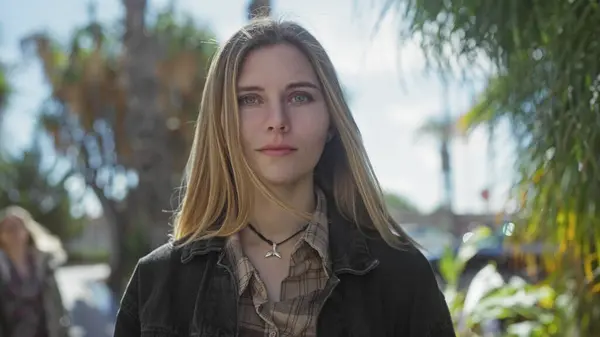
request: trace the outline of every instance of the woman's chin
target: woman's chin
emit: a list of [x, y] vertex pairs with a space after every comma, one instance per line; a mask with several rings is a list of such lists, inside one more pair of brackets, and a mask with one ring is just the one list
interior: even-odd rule
[[274, 174], [272, 175], [263, 175], [262, 178], [263, 182], [268, 186], [275, 188], [291, 188], [305, 182], [309, 183], [313, 183], [312, 180], [312, 175], [301, 175], [301, 176], [285, 174], [286, 175], [280, 175]]
[[265, 177], [264, 180], [265, 184], [269, 186], [277, 188], [281, 188], [290, 187], [295, 185], [297, 181], [296, 179], [292, 179], [288, 177]]

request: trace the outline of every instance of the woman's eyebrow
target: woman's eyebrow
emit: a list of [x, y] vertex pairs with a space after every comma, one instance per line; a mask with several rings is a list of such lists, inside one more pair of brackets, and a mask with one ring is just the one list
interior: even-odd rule
[[263, 88], [259, 86], [239, 86], [237, 89], [238, 92], [261, 92], [265, 91], [264, 88]]
[[307, 87], [319, 90], [319, 86], [309, 81], [298, 81], [300, 82], [295, 82], [291, 83], [286, 86], [287, 89], [291, 89], [298, 88]]
[[[293, 82], [288, 84], [286, 87], [287, 90], [291, 89], [302, 88], [312, 88], [318, 90], [320, 90], [319, 86], [309, 81], [300, 81], [296, 82]], [[264, 92], [265, 90], [264, 88], [259, 86], [253, 85], [249, 86], [239, 86], [237, 90], [239, 91], [237, 92]]]

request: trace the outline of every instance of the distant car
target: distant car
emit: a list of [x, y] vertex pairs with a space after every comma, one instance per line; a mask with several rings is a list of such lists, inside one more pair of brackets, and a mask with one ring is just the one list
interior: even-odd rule
[[401, 224], [400, 226], [406, 231], [409, 236], [419, 244], [422, 252], [427, 258], [434, 258], [441, 255], [446, 248], [455, 246], [457, 240], [452, 233], [430, 225], [408, 224]]
[[[527, 280], [532, 281], [540, 278], [543, 274], [543, 270], [539, 270], [538, 274], [534, 275], [530, 275], [525, 272], [526, 264], [522, 257], [526, 254], [532, 256], [536, 259], [539, 260], [543, 253], [551, 249], [541, 243], [535, 243], [519, 245], [518, 248], [507, 240], [511, 235], [514, 228], [514, 224], [508, 222], [499, 228], [494, 230], [492, 235], [478, 242], [477, 246], [477, 253], [468, 261], [458, 286], [461, 287], [468, 287], [472, 278], [477, 272], [490, 263], [494, 263], [502, 276], [507, 280], [514, 275], [520, 276]], [[439, 272], [439, 264], [443, 251], [439, 254], [430, 254], [428, 258], [437, 274]], [[465, 233], [462, 239], [456, 241], [453, 247], [454, 252], [457, 252], [463, 240], [467, 240], [470, 233]]]
[[[404, 231], [415, 241], [420, 245], [420, 250], [429, 261], [433, 261], [437, 261], [447, 247], [455, 247], [457, 240], [452, 233], [430, 225], [412, 224], [400, 224]], [[444, 283], [436, 263], [432, 262], [432, 264], [438, 284], [442, 287]]]

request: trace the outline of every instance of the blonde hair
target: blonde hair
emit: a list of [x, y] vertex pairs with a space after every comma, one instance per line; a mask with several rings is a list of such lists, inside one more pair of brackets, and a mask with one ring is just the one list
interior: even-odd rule
[[260, 19], [250, 23], [237, 32], [224, 44], [213, 58], [208, 74], [198, 117], [193, 144], [187, 165], [180, 206], [175, 216], [174, 229], [174, 240], [186, 239], [184, 243], [216, 236], [228, 236], [240, 230], [246, 225], [252, 204], [252, 197], [256, 187], [270, 199], [291, 211], [296, 212], [278, 199], [252, 170], [242, 153], [237, 101], [237, 78], [246, 56], [252, 51], [265, 46], [280, 44], [289, 44], [299, 49], [310, 61], [322, 88], [330, 115], [334, 137], [326, 145], [322, 156], [315, 169], [315, 182], [335, 204], [343, 217], [360, 226], [376, 229], [385, 241], [394, 246], [404, 243], [413, 243], [406, 233], [393, 221], [385, 206], [382, 191], [371, 166], [358, 128], [351, 114], [333, 65], [321, 44], [306, 30], [294, 22]]
[[[31, 246], [37, 250], [46, 254], [51, 257], [50, 263], [54, 266], [57, 266], [64, 263], [67, 259], [67, 255], [59, 238], [52, 234], [43, 226], [33, 219], [30, 212], [19, 206], [10, 206], [0, 211], [0, 231], [6, 219], [13, 218], [18, 219], [23, 225], [29, 234], [30, 241], [29, 242]], [[1, 245], [0, 249], [4, 249]]]

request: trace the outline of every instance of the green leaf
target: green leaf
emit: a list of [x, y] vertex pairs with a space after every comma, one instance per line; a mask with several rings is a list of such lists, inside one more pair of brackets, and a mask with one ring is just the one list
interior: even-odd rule
[[441, 276], [448, 285], [450, 287], [456, 287], [458, 283], [458, 280], [462, 271], [458, 267], [455, 261], [454, 252], [452, 247], [446, 247], [442, 255], [439, 263], [439, 267]]

